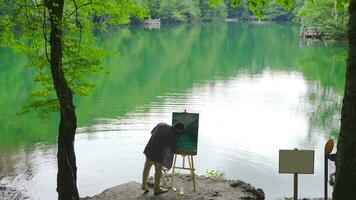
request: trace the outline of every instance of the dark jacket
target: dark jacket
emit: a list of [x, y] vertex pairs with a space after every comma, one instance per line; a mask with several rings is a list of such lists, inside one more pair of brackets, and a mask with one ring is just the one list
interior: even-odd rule
[[151, 136], [145, 148], [144, 153], [148, 159], [152, 160], [153, 161], [159, 162], [164, 166], [169, 169], [171, 168], [174, 154], [178, 145], [177, 144], [177, 140], [176, 133], [172, 126], [169, 125], [164, 123], [159, 123], [151, 132]]

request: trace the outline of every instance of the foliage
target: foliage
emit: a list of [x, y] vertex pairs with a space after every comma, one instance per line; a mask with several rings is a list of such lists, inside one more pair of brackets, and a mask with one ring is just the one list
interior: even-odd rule
[[147, 0], [143, 1], [144, 4], [148, 9], [150, 13], [150, 17], [154, 19], [160, 18], [160, 14], [159, 11], [161, 3], [161, 0]]
[[[251, 16], [248, 12], [248, 8], [258, 19], [279, 20], [286, 20], [290, 19], [294, 16], [301, 22], [308, 26], [321, 27], [323, 32], [324, 32], [330, 37], [334, 39], [345, 40], [346, 38], [348, 15], [347, 9], [349, 0], [320, 0], [316, 1], [306, 0], [277, 0], [273, 1], [265, 0], [246, 0], [247, 7], [244, 1], [236, 0], [224, 0], [228, 5], [228, 16], [232, 17], [247, 18], [251, 18]], [[210, 6], [216, 7], [223, 0], [209, 0]]]
[[[150, 13], [150, 18], [160, 18], [164, 22], [186, 22], [201, 21], [205, 22], [220, 21], [225, 20], [226, 17], [236, 17], [242, 19], [248, 19], [254, 15], [251, 5], [255, 5], [254, 1], [228, 0], [160, 0], [162, 1], [154, 0], [144, 0], [144, 4], [148, 9]], [[265, 13], [264, 14], [265, 19], [289, 19], [291, 14], [289, 10], [276, 5], [272, 2], [266, 1], [265, 5], [261, 6], [261, 13]]]
[[205, 0], [200, 0], [199, 3], [199, 4], [201, 11], [201, 20], [204, 21], [210, 22], [214, 21], [223, 20], [225, 19], [227, 15], [226, 10], [227, 9], [226, 5], [224, 1], [219, 2], [215, 7], [211, 7], [211, 5]]
[[167, 21], [180, 22], [184, 22], [197, 20], [200, 14], [200, 11], [198, 5], [198, 1], [196, 0], [164, 0], [160, 2], [160, 7], [158, 10], [159, 16], [162, 20]]
[[160, 0], [162, 1], [154, 0], [145, 0], [144, 4], [149, 10], [151, 18], [160, 18], [164, 22], [183, 22], [206, 21], [212, 21], [221, 20], [225, 19], [226, 15], [226, 6], [224, 6], [224, 3], [220, 3], [218, 7], [212, 8], [209, 4], [208, 0]]
[[248, 19], [256, 17], [259, 19], [268, 20], [290, 20], [293, 16], [291, 11], [294, 6], [294, 2], [284, 2], [284, 3], [277, 0], [277, 1], [246, 1], [247, 2], [241, 1], [225, 0], [231, 9], [238, 13], [242, 13], [240, 15], [242, 19]]
[[225, 176], [224, 173], [218, 170], [208, 170], [207, 168], [206, 172], [206, 176], [210, 178], [223, 178]]
[[285, 8], [273, 3], [268, 3], [263, 9], [262, 11], [264, 15], [264, 19], [269, 20], [289, 20], [294, 17], [290, 9]]
[[[83, 96], [88, 95], [95, 85], [86, 78], [90, 75], [103, 70], [100, 59], [109, 52], [91, 45], [95, 39], [92, 33], [94, 26], [93, 20], [94, 16], [104, 16], [110, 14], [107, 23], [117, 24], [128, 23], [130, 15], [133, 14], [141, 18], [145, 15], [146, 11], [138, 5], [132, 0], [117, 1], [113, 0], [107, 1], [93, 0], [89, 2], [82, 0], [66, 0], [65, 3], [63, 21], [64, 32], [63, 39], [63, 69], [67, 83], [75, 95]], [[49, 12], [45, 5], [45, 1], [29, 1], [23, 0], [13, 1], [1, 0], [0, 5], [4, 5], [1, 10], [0, 27], [0, 33], [1, 45], [12, 48], [16, 52], [21, 52], [29, 57], [28, 67], [35, 68], [34, 79], [38, 84], [38, 87], [30, 93], [31, 100], [29, 104], [24, 107], [22, 113], [28, 112], [32, 110], [38, 110], [39, 116], [44, 118], [50, 111], [58, 111], [59, 105], [55, 92], [50, 69], [50, 60], [49, 56], [50, 52], [49, 35], [50, 30], [49, 23]]]
[[306, 26], [319, 27], [324, 31], [330, 35], [330, 37], [337, 39], [345, 39], [346, 37], [348, 18], [348, 14], [347, 10], [348, 4], [347, 2], [338, 3], [337, 1], [333, 0], [319, 0], [317, 1], [306, 1], [302, 7], [297, 11], [296, 15], [303, 24], [304, 22]]

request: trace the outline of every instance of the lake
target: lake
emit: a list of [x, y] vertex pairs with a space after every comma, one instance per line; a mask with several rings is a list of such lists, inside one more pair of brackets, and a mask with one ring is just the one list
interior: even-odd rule
[[[150, 130], [159, 122], [171, 123], [172, 112], [186, 111], [200, 113], [198, 154], [194, 159], [198, 174], [203, 175], [208, 170], [220, 170], [228, 179], [241, 179], [265, 191], [267, 199], [275, 199], [293, 195], [293, 175], [278, 173], [278, 149], [315, 149], [315, 175], [299, 175], [299, 197], [323, 197], [323, 154], [325, 141], [330, 138], [337, 138], [345, 76], [345, 45], [339, 44], [334, 45], [320, 44], [309, 45], [298, 41], [299, 27], [290, 23], [274, 23], [258, 24], [238, 23], [224, 24], [164, 25], [159, 29], [150, 29], [143, 27], [127, 27], [97, 31], [97, 45], [114, 52], [102, 60], [107, 73], [100, 73], [90, 78], [97, 86], [89, 97], [75, 97], [78, 121], [78, 131], [75, 145], [77, 157], [79, 191], [81, 196], [95, 195], [107, 188], [133, 180], [140, 181], [144, 162], [143, 150], [150, 136]], [[56, 113], [44, 120], [37, 118], [35, 113], [16, 115], [28, 101], [29, 91], [35, 87], [32, 77], [33, 71], [23, 66], [28, 62], [25, 57], [2, 48], [0, 52], [0, 183], [24, 190], [34, 199], [56, 199], [56, 140], [58, 117]]]

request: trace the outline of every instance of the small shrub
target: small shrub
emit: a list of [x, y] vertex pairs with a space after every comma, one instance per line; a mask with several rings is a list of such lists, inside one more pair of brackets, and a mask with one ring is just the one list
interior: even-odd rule
[[224, 176], [224, 172], [222, 172], [218, 170], [208, 170], [207, 168], [206, 172], [206, 176], [210, 178], [223, 178]]

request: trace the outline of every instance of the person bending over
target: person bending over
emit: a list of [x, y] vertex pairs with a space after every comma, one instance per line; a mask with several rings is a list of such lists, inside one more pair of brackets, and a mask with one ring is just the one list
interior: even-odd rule
[[162, 175], [162, 170], [164, 165], [168, 170], [171, 168], [174, 154], [178, 146], [177, 139], [177, 134], [181, 133], [185, 131], [185, 127], [182, 123], [178, 122], [173, 127], [165, 123], [160, 123], [153, 128], [151, 132], [151, 136], [144, 150], [144, 154], [146, 155], [146, 160], [144, 165], [142, 183], [142, 190], [145, 190], [145, 192], [148, 192], [147, 181], [151, 167], [153, 164], [155, 168], [154, 181], [154, 194], [157, 195], [167, 192], [168, 190], [160, 187], [160, 182]]

